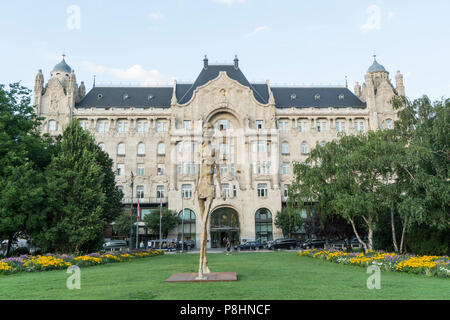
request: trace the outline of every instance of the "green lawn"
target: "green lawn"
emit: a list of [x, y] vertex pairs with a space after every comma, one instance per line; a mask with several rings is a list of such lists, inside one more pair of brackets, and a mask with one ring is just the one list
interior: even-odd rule
[[266, 299], [270, 300], [277, 299], [295, 300], [300, 299], [450, 299], [450, 280], [446, 279], [397, 273], [381, 272], [381, 290], [367, 290], [366, 283], [368, 276], [365, 269], [360, 267], [340, 265], [304, 257], [297, 257], [295, 252], [276, 252], [272, 253], [235, 253], [229, 257], [223, 254], [209, 254], [209, 263], [211, 271], [238, 272], [238, 282], [208, 283], [165, 283], [164, 280], [174, 273], [196, 272], [198, 260], [198, 254], [168, 255], [136, 260], [131, 262], [83, 268], [81, 275], [81, 290], [67, 290], [65, 281], [70, 275], [62, 271], [19, 274], [0, 277], [0, 299], [122, 299], [154, 299], [158, 300], [173, 299], [202, 300], [247, 299], [253, 300]]

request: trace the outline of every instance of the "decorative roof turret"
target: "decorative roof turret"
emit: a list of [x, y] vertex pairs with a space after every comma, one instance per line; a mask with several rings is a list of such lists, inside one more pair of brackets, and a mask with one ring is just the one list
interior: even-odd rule
[[52, 72], [58, 71], [70, 73], [72, 70], [70, 66], [66, 63], [65, 58], [65, 54], [63, 54], [63, 58], [61, 62], [59, 63], [53, 68]]
[[376, 61], [376, 55], [374, 55], [374, 61], [372, 65], [368, 70], [369, 73], [376, 72], [386, 72], [386, 69]]

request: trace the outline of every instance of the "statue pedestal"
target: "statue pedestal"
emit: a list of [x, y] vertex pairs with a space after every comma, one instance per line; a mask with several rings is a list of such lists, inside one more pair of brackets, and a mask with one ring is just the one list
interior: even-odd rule
[[233, 281], [237, 281], [237, 276], [236, 272], [212, 272], [214, 273], [205, 274], [203, 275], [204, 279], [195, 279], [198, 277], [198, 273], [180, 273], [174, 274], [168, 278], [165, 282], [220, 282]]

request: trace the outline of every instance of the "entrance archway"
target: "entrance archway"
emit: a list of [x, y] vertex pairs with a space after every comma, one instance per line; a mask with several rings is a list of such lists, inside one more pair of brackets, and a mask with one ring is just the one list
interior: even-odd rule
[[240, 238], [240, 230], [239, 217], [238, 213], [233, 209], [228, 207], [224, 207], [215, 210], [211, 215], [210, 226], [211, 244], [212, 248], [221, 248], [225, 247], [227, 237], [231, 241], [232, 245], [235, 244], [239, 244]]

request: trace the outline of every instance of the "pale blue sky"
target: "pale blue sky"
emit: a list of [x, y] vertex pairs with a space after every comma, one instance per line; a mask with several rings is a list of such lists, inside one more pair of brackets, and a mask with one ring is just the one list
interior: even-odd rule
[[[67, 54], [67, 62], [75, 70], [78, 82], [85, 81], [89, 91], [92, 86], [92, 77], [97, 74], [97, 84], [138, 84], [171, 83], [173, 78], [185, 82], [194, 81], [202, 67], [204, 54], [208, 55], [210, 63], [232, 63], [235, 54], [239, 56], [241, 69], [250, 81], [261, 82], [269, 79], [272, 85], [301, 84], [344, 85], [346, 75], [351, 89], [356, 81], [363, 82], [366, 70], [372, 63], [372, 55], [376, 52], [378, 62], [385, 66], [392, 79], [398, 69], [404, 74], [407, 97], [414, 98], [426, 93], [434, 99], [450, 95], [450, 18], [450, 0], [419, 1], [343, 0], [304, 1], [296, 0], [216, 0], [116, 1], [96, 0], [26, 1], [17, 0], [0, 2], [0, 83], [21, 82], [32, 89], [37, 70], [42, 69], [46, 81], [53, 66], [60, 61], [63, 51]], [[75, 11], [67, 12], [72, 4], [80, 9], [79, 30]]]

